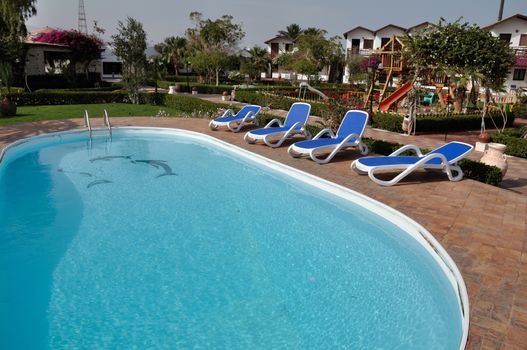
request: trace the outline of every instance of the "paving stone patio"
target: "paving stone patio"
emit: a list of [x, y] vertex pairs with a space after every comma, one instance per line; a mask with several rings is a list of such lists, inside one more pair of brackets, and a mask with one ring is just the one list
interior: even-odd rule
[[[136, 118], [113, 118], [114, 126], [155, 126], [187, 129], [207, 134], [272, 159], [308, 172], [357, 191], [391, 206], [407, 215], [423, 225], [441, 242], [460, 268], [468, 289], [471, 311], [471, 319], [468, 349], [504, 349], [514, 350], [527, 349], [527, 196], [511, 191], [470, 180], [465, 180], [455, 183], [448, 181], [445, 175], [420, 172], [412, 175], [398, 185], [387, 188], [376, 185], [366, 176], [360, 176], [350, 170], [350, 162], [357, 157], [358, 153], [351, 151], [336, 157], [334, 161], [325, 165], [319, 165], [307, 159], [293, 159], [286, 153], [287, 145], [275, 150], [262, 145], [248, 145], [243, 140], [243, 133], [235, 134], [224, 131], [210, 131], [207, 126], [208, 121], [203, 119], [134, 117]], [[37, 134], [74, 129], [83, 127], [81, 118], [20, 124], [0, 128], [0, 147], [15, 140]], [[376, 130], [367, 130], [367, 136], [385, 138], [389, 134]], [[411, 136], [391, 136], [403, 138], [400, 143], [409, 143]], [[102, 121], [92, 120], [93, 127], [102, 127]], [[419, 143], [420, 147], [434, 147], [432, 140], [430, 145]], [[517, 181], [526, 181], [524, 176]], [[435, 140], [441, 144], [444, 140]]]

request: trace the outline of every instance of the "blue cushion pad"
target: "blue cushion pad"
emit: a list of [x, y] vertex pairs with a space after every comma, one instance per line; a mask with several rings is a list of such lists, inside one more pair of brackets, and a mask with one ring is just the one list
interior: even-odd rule
[[[302, 148], [308, 149], [312, 149], [322, 147], [328, 146], [335, 145], [335, 146], [342, 142], [343, 138], [319, 138], [321, 139], [301, 141], [296, 143], [295, 142], [295, 146]], [[353, 138], [348, 142], [352, 143], [356, 140]]]
[[[382, 157], [366, 157], [358, 159], [359, 162], [364, 165], [369, 167], [389, 165], [395, 166], [398, 165], [411, 165], [416, 163], [422, 158], [415, 156], [388, 156]], [[441, 164], [441, 160], [438, 158], [433, 158], [425, 164], [433, 165], [437, 165]]]
[[249, 132], [250, 134], [259, 135], [267, 135], [275, 133], [284, 133], [288, 131], [290, 129], [287, 127], [271, 127], [267, 128], [264, 128], [253, 130]]

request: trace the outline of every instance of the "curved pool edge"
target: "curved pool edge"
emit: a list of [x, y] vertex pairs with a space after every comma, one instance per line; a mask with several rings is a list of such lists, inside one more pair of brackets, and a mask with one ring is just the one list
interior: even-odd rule
[[[156, 132], [168, 135], [174, 135], [181, 134], [217, 145], [237, 155], [250, 160], [259, 165], [292, 177], [342, 199], [354, 202], [362, 207], [383, 217], [405, 231], [421, 245], [434, 259], [439, 265], [448, 279], [457, 297], [461, 319], [462, 333], [459, 349], [465, 349], [468, 340], [469, 322], [469, 303], [467, 289], [460, 271], [456, 264], [445, 249], [430, 232], [417, 222], [399, 211], [383, 203], [349, 188], [330, 181], [250, 151], [207, 134], [182, 129], [157, 127], [115, 127], [114, 130], [131, 131], [135, 133], [148, 132]], [[66, 140], [84, 134], [88, 135], [88, 130], [84, 129], [73, 130], [42, 134], [21, 139], [8, 144], [0, 151], [0, 166], [10, 150], [22, 145], [33, 144], [46, 139], [53, 139]], [[107, 128], [93, 128], [93, 138], [108, 137]]]

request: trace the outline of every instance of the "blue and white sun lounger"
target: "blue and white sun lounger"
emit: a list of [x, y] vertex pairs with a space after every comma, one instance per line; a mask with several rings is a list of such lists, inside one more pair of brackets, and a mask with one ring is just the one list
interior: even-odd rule
[[[279, 147], [289, 137], [299, 134], [304, 135], [308, 140], [312, 136], [306, 128], [306, 124], [309, 117], [311, 106], [309, 103], [297, 102], [291, 106], [283, 125], [279, 119], [274, 119], [267, 124], [264, 128], [249, 131], [244, 138], [247, 143], [254, 143], [259, 140], [263, 140], [265, 144], [271, 147]], [[279, 137], [279, 141], [271, 142], [270, 139], [275, 139]], [[272, 126], [276, 124], [278, 126]]]
[[[349, 110], [344, 117], [339, 128], [336, 133], [330, 129], [325, 129], [321, 131], [311, 140], [302, 141], [295, 143], [289, 147], [288, 152], [292, 157], [299, 157], [305, 155], [309, 155], [312, 160], [320, 164], [328, 163], [339, 151], [349, 148], [358, 148], [362, 156], [368, 153], [368, 147], [363, 143], [361, 138], [366, 126], [368, 119], [368, 113], [358, 110]], [[318, 158], [315, 154], [326, 153], [330, 151], [330, 154], [324, 158]], [[329, 134], [331, 138], [321, 138], [324, 134]]]
[[209, 127], [213, 130], [216, 130], [220, 127], [226, 127], [233, 132], [239, 132], [244, 125], [247, 124], [252, 123], [257, 126], [259, 126], [257, 116], [261, 109], [261, 106], [257, 105], [246, 105], [236, 114], [230, 109], [224, 112], [222, 116], [213, 120], [209, 123]]
[[[351, 165], [352, 169], [360, 173], [367, 173], [371, 180], [382, 186], [390, 186], [395, 184], [412, 172], [416, 169], [439, 169], [443, 170], [451, 181], [458, 181], [462, 179], [463, 173], [457, 162], [466, 156], [473, 150], [473, 146], [462, 142], [451, 142], [424, 155], [423, 155], [418, 147], [413, 145], [404, 146], [388, 156], [366, 157], [355, 160]], [[401, 173], [391, 180], [385, 181], [379, 179], [375, 177], [375, 172], [385, 170], [399, 170], [404, 169]], [[408, 150], [414, 150], [418, 156], [400, 156], [400, 154]], [[453, 177], [453, 171], [458, 174]]]

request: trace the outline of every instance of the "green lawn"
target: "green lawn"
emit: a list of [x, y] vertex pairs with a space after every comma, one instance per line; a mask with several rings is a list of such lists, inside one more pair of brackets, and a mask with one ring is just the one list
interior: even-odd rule
[[0, 116], [0, 125], [9, 125], [18, 123], [49, 120], [54, 120], [72, 118], [82, 118], [85, 109], [89, 111], [90, 118], [102, 118], [104, 108], [108, 111], [110, 117], [145, 116], [155, 116], [159, 110], [164, 110], [171, 116], [178, 116], [183, 114], [175, 109], [163, 106], [143, 105], [136, 105], [120, 103], [112, 103], [110, 104], [97, 104], [75, 105], [32, 106], [22, 107], [18, 107], [16, 116], [7, 118]]

